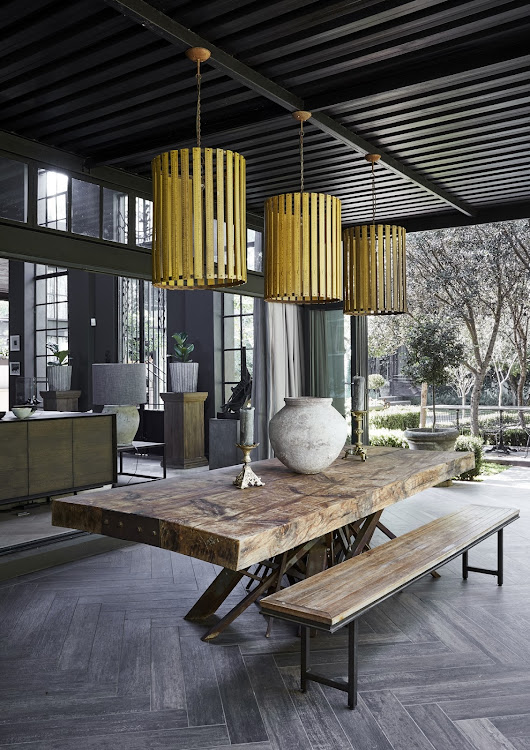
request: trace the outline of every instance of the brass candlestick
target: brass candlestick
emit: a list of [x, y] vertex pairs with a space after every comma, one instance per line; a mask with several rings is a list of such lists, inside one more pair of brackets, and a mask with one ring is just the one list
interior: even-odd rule
[[242, 450], [243, 454], [243, 466], [233, 483], [236, 486], [241, 489], [247, 488], [250, 486], [264, 486], [264, 484], [261, 480], [250, 467], [251, 460], [250, 455], [250, 451], [259, 446], [259, 442], [258, 444], [246, 445], [236, 444], [238, 448]]
[[355, 432], [357, 437], [355, 445], [349, 446], [346, 450], [343, 458], [347, 458], [356, 455], [360, 455], [362, 462], [366, 461], [367, 455], [362, 443], [363, 425], [363, 419], [367, 411], [352, 411], [352, 416], [355, 416], [357, 426]]

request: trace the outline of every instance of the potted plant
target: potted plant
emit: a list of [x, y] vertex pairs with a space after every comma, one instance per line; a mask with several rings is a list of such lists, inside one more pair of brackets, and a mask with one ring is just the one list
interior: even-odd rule
[[199, 364], [190, 360], [190, 356], [194, 349], [194, 344], [188, 342], [188, 335], [184, 331], [179, 333], [175, 333], [171, 336], [175, 342], [173, 356], [176, 361], [170, 363], [169, 367], [170, 371], [171, 387], [172, 391], [177, 393], [190, 392], [196, 392], [197, 390]]
[[403, 372], [413, 384], [420, 386], [425, 382], [431, 387], [432, 397], [433, 420], [431, 428], [413, 428], [405, 431], [405, 437], [411, 449], [422, 450], [454, 450], [455, 442], [459, 431], [453, 427], [436, 427], [436, 409], [435, 390], [436, 386], [448, 384], [451, 374], [450, 369], [461, 364], [464, 354], [464, 347], [458, 340], [458, 335], [454, 327], [446, 322], [432, 319], [423, 319], [415, 322], [411, 328], [406, 341], [407, 355], [407, 363]]
[[49, 391], [68, 391], [71, 389], [72, 367], [69, 363], [70, 361], [69, 350], [59, 350], [58, 345], [54, 343], [48, 343], [46, 348], [50, 351], [52, 359], [47, 361], [47, 375]]

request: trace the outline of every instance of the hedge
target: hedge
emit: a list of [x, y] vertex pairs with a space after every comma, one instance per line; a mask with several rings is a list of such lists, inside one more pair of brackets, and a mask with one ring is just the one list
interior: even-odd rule
[[381, 429], [370, 429], [369, 436], [371, 445], [391, 447], [402, 448], [409, 448], [408, 443], [404, 437], [403, 432], [399, 430]]
[[455, 450], [458, 451], [467, 452], [472, 451], [475, 455], [475, 468], [465, 472], [456, 478], [462, 480], [472, 480], [481, 473], [481, 470], [483, 462], [483, 438], [464, 435], [460, 435], [456, 441]]
[[417, 408], [406, 406], [395, 406], [383, 410], [370, 412], [370, 425], [374, 428], [378, 429], [397, 430], [403, 430], [414, 428], [418, 428], [420, 424], [420, 410], [418, 406]]

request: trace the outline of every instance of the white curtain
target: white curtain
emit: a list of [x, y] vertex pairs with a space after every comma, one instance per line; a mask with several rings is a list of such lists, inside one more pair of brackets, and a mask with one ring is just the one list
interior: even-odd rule
[[269, 419], [284, 406], [284, 398], [304, 395], [304, 361], [302, 315], [301, 309], [296, 304], [266, 303], [267, 333], [268, 393], [268, 403]]

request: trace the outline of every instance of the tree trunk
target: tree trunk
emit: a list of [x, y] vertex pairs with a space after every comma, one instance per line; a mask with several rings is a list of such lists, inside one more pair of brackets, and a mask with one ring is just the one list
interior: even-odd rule
[[481, 392], [484, 383], [485, 373], [480, 372], [475, 374], [470, 403], [471, 433], [474, 436], [479, 436], [479, 404]]
[[426, 424], [427, 410], [428, 383], [421, 383], [420, 408], [420, 428], [425, 428]]
[[433, 433], [435, 430], [436, 420], [436, 416], [435, 395], [435, 386], [433, 383], [432, 388], [432, 400], [433, 418], [432, 429]]

